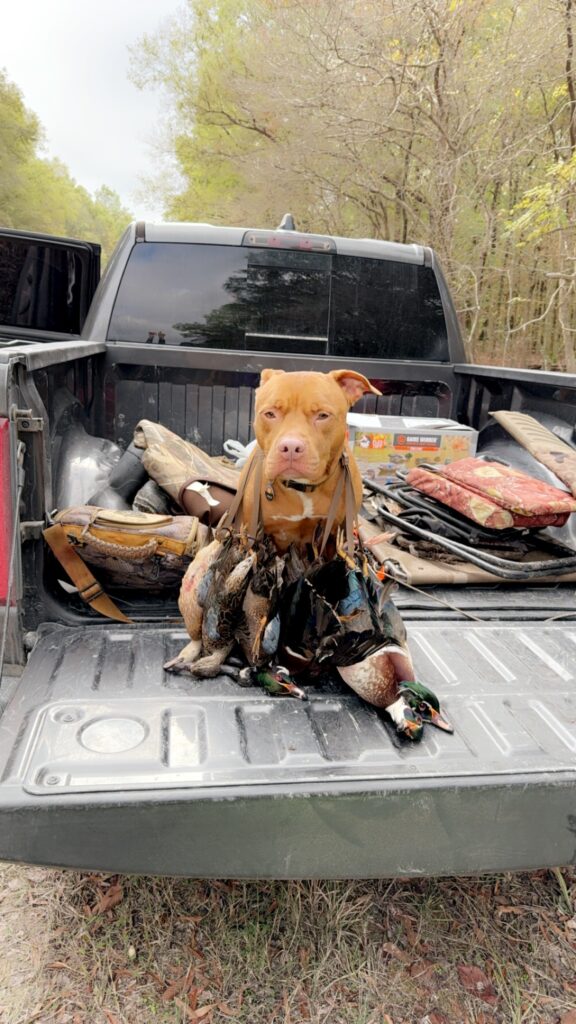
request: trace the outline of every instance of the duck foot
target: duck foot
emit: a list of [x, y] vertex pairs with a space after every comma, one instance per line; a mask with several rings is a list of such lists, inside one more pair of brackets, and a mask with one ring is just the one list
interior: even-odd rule
[[229, 661], [222, 664], [219, 669], [219, 675], [223, 675], [227, 676], [237, 682], [240, 670], [239, 666]]
[[235, 675], [237, 671], [234, 666], [228, 666], [225, 661], [229, 651], [225, 650], [208, 655], [203, 656], [194, 662], [189, 666], [188, 670], [192, 676], [205, 679], [214, 678], [223, 673], [229, 675], [232, 673]]
[[201, 650], [201, 640], [193, 640], [185, 646], [176, 657], [166, 662], [163, 666], [164, 670], [179, 674], [188, 673], [192, 671], [192, 665], [199, 657]]
[[213, 678], [221, 674], [236, 678], [240, 668], [232, 663], [228, 663], [224, 661], [228, 652], [218, 652], [206, 656], [200, 657], [202, 646], [202, 640], [194, 640], [187, 644], [177, 656], [164, 664], [164, 670], [181, 675], [188, 675], [198, 678]]

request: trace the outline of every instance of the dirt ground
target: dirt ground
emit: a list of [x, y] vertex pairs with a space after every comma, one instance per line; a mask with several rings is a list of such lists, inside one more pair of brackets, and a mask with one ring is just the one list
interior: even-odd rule
[[4, 864], [0, 868], [0, 1019], [3, 1024], [177, 1024], [181, 1022], [277, 1024], [576, 1024], [576, 873], [569, 869], [469, 879], [345, 882], [229, 882], [92, 875]]

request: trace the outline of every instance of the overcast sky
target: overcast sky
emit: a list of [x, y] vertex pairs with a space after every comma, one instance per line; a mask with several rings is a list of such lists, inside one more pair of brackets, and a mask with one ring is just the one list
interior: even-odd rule
[[76, 0], [28, 0], [18, 2], [4, 3], [0, 23], [0, 66], [21, 90], [27, 107], [37, 114], [45, 129], [47, 148], [41, 155], [60, 158], [67, 166], [75, 180], [92, 192], [104, 183], [114, 189], [137, 219], [159, 219], [161, 211], [138, 198], [139, 176], [154, 171], [152, 148], [148, 144], [161, 115], [161, 98], [149, 90], [142, 92], [128, 81], [129, 45], [135, 45], [143, 34], [153, 32], [164, 20], [183, 6], [183, 0]]

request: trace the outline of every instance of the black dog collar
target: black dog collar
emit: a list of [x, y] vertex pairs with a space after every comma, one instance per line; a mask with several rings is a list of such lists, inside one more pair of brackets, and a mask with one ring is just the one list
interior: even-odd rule
[[311, 492], [315, 490], [324, 480], [318, 483], [314, 484], [308, 484], [292, 480], [281, 480], [282, 484], [287, 487], [301, 492]]

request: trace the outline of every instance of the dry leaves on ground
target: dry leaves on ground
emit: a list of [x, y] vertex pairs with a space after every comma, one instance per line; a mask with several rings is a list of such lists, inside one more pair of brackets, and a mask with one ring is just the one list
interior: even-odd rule
[[490, 980], [481, 969], [473, 965], [459, 965], [457, 968], [459, 979], [464, 988], [470, 993], [485, 1001], [491, 1005], [496, 1005], [498, 1001], [498, 996]]

